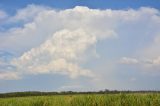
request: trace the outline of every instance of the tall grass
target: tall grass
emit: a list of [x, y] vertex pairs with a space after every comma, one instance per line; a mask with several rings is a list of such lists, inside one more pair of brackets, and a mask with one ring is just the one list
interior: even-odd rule
[[84, 94], [70, 95], [63, 95], [47, 96], [21, 97], [5, 98], [1, 98], [0, 101], [0, 106], [160, 106], [160, 94], [149, 93], [145, 94], [141, 93], [133, 94], [126, 94], [122, 93], [120, 94], [88, 94], [82, 95]]

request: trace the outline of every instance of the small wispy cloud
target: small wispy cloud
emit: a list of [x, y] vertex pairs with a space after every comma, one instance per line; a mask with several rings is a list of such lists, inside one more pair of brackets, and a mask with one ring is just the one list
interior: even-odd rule
[[7, 13], [2, 10], [0, 10], [0, 23], [1, 21], [1, 20], [6, 19], [4, 18], [8, 17]]
[[123, 64], [138, 64], [139, 62], [137, 59], [128, 57], [123, 57], [120, 59], [120, 63]]
[[0, 80], [16, 80], [21, 79], [21, 76], [20, 78], [19, 73], [13, 72], [14, 71], [8, 72], [4, 71], [6, 72], [0, 72]]
[[82, 90], [84, 87], [80, 85], [65, 85], [61, 87], [57, 90], [62, 91], [66, 90], [69, 91], [73, 91]]
[[123, 64], [137, 65], [137, 67], [141, 67], [145, 69], [146, 70], [151, 70], [160, 69], [160, 65], [159, 67], [160, 63], [160, 56], [158, 56], [158, 57], [150, 59], [138, 58], [134, 58], [124, 57], [120, 59], [120, 63]]

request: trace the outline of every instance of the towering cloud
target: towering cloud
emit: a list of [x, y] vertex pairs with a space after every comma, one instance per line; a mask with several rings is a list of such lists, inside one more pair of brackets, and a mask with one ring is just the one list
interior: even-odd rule
[[[40, 6], [30, 5], [25, 8], [17, 11], [17, 14], [9, 18], [6, 24], [13, 24], [13, 26], [5, 31], [0, 33], [0, 48], [10, 51], [13, 51], [17, 53], [15, 57], [8, 63], [14, 67], [14, 68], [9, 71], [0, 74], [2, 79], [6, 76], [13, 76], [13, 78], [16, 78], [15, 73], [16, 75], [29, 74], [40, 74], [47, 73], [68, 75], [69, 77], [74, 78], [81, 76], [92, 77], [90, 78], [96, 77], [95, 73], [91, 70], [83, 67], [83, 63], [87, 61], [87, 56], [94, 56], [95, 46], [97, 42], [110, 38], [117, 38], [122, 39], [122, 37], [118, 34], [122, 32], [130, 25], [137, 26], [141, 23], [151, 22], [148, 24], [148, 26], [156, 24], [157, 21], [159, 21], [159, 11], [155, 9], [151, 8], [141, 8], [137, 10], [130, 9], [126, 10], [114, 10], [108, 9], [104, 10], [94, 9], [89, 9], [88, 7], [84, 7], [78, 6], [72, 9], [60, 10], [53, 9], [48, 7]], [[136, 64], [139, 60], [124, 57], [121, 62], [129, 64], [132, 63]], [[151, 33], [153, 30], [149, 30], [145, 33]], [[129, 34], [134, 31], [130, 31], [125, 30]], [[18, 24], [18, 28], [15, 24]], [[140, 35], [135, 35], [136, 37]]]

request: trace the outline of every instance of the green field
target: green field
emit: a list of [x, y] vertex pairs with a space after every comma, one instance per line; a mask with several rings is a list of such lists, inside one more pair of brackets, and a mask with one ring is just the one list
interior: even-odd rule
[[128, 94], [122, 93], [120, 94], [84, 94], [66, 95], [62, 95], [44, 96], [39, 96], [21, 97], [2, 98], [0, 98], [0, 106], [160, 106], [160, 94], [156, 93], [138, 93]]

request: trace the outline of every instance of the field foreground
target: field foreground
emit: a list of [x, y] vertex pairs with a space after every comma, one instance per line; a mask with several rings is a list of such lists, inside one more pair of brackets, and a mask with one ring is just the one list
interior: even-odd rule
[[160, 94], [158, 93], [142, 93], [126, 94], [122, 93], [120, 94], [85, 94], [67, 95], [63, 95], [45, 96], [39, 96], [21, 97], [4, 98], [0, 98], [0, 106], [160, 106]]

